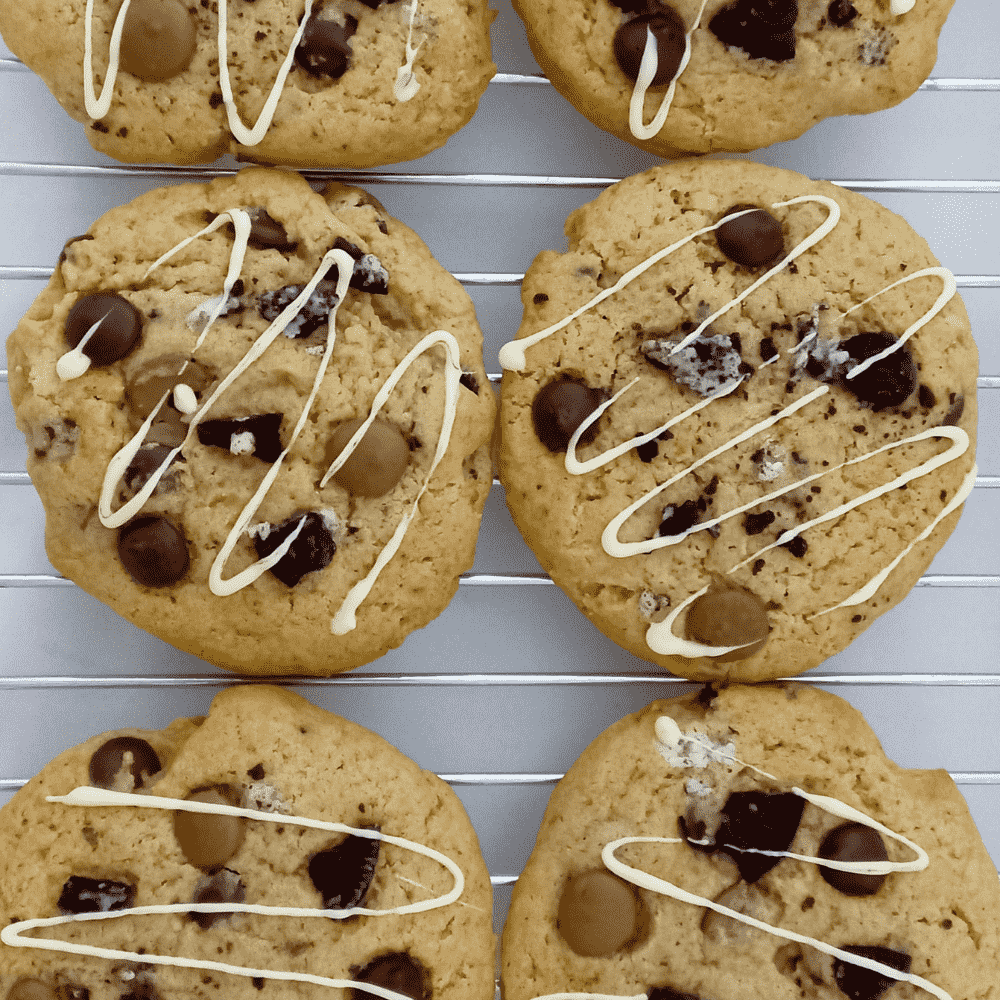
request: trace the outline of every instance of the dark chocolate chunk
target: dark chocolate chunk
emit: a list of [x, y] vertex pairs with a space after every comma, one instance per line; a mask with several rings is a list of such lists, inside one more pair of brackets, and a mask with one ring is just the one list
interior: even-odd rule
[[100, 324], [82, 349], [95, 367], [107, 366], [125, 357], [132, 352], [139, 342], [143, 323], [142, 312], [116, 292], [97, 292], [78, 299], [68, 313], [64, 333], [65, 342], [72, 348], [76, 348], [94, 324]]
[[265, 775], [265, 769], [263, 763], [259, 763], [247, 771], [248, 776], [255, 781], [261, 781]]
[[299, 243], [290, 239], [283, 225], [275, 219], [263, 208], [255, 208], [249, 210], [251, 218], [251, 229], [249, 237], [249, 246], [258, 249], [274, 249], [284, 254], [294, 253]]
[[651, 987], [647, 992], [647, 997], [651, 1000], [700, 1000], [700, 998], [695, 994], [680, 991], [668, 986]]
[[[550, 382], [537, 392], [532, 404], [532, 419], [535, 432], [541, 442], [552, 452], [566, 451], [571, 437], [580, 425], [607, 397], [603, 390], [592, 388], [577, 380], [562, 378]], [[580, 444], [591, 443], [597, 436], [599, 421], [594, 421], [581, 436]]]
[[779, 353], [772, 338], [768, 337], [762, 339], [759, 346], [760, 359], [765, 362], [778, 355]]
[[83, 877], [73, 875], [64, 884], [57, 904], [62, 913], [73, 914], [93, 912], [107, 912], [131, 908], [135, 899], [136, 887], [128, 883]]
[[[285, 327], [284, 334], [291, 339], [298, 339], [308, 337], [327, 322], [330, 312], [339, 300], [336, 294], [336, 278], [320, 280], [298, 314]], [[262, 293], [258, 305], [260, 316], [269, 322], [273, 322], [304, 290], [304, 285], [297, 284]]]
[[322, 516], [315, 512], [294, 515], [279, 525], [272, 526], [266, 535], [258, 534], [253, 541], [259, 559], [265, 557], [275, 550], [292, 533], [304, 516], [305, 524], [286, 554], [270, 569], [271, 573], [287, 586], [294, 587], [308, 573], [325, 568], [331, 561], [336, 551], [336, 543]]
[[838, 348], [848, 352], [854, 364], [849, 364], [846, 372], [839, 384], [876, 411], [901, 404], [913, 393], [917, 385], [917, 370], [909, 348], [905, 345], [874, 364], [855, 378], [846, 377], [858, 364], [880, 353], [896, 343], [896, 337], [886, 332], [864, 332], [855, 335], [840, 343]]
[[[753, 269], [772, 265], [785, 254], [785, 246], [781, 223], [768, 212], [753, 205], [741, 204], [732, 207], [724, 213], [724, 217], [749, 209], [754, 210], [737, 218], [722, 223], [715, 232], [717, 244], [726, 257], [738, 264]], [[777, 352], [771, 340], [771, 356]], [[761, 355], [763, 360], [767, 360], [762, 344]]]
[[943, 421], [943, 426], [956, 426], [959, 422], [963, 414], [965, 404], [964, 395], [959, 395], [952, 398], [948, 412]]
[[[398, 952], [391, 952], [378, 957], [367, 963], [353, 978], [358, 982], [383, 987], [410, 997], [414, 1000], [430, 1000], [430, 989], [427, 981], [428, 977], [422, 965], [406, 953]], [[371, 1000], [372, 994], [362, 989], [353, 988], [349, 992], [351, 1000]]]
[[538, 305], [543, 303], [549, 300], [549, 296], [545, 293], [536, 293], [533, 298], [533, 304]]
[[135, 581], [141, 585], [156, 588], [169, 586], [177, 582], [186, 574], [190, 562], [186, 538], [181, 530], [167, 518], [161, 515], [149, 514], [136, 517], [119, 529], [117, 548], [120, 561]]
[[[877, 831], [865, 825], [853, 822], [847, 822], [835, 828], [825, 835], [819, 847], [819, 858], [844, 862], [879, 862], [888, 860], [885, 844]], [[868, 875], [820, 866], [819, 871], [824, 880], [835, 889], [848, 896], [869, 896], [878, 892], [885, 880], [886, 875]]]
[[794, 838], [800, 822], [805, 802], [803, 798], [793, 793], [769, 793], [758, 791], [732, 792], [723, 807], [721, 823], [716, 834], [714, 847], [707, 848], [729, 854], [738, 867], [741, 877], [748, 883], [755, 882], [779, 863], [783, 857], [756, 852], [786, 852]]
[[828, 7], [827, 16], [829, 21], [834, 25], [840, 27], [848, 26], [858, 15], [858, 11], [849, 0], [832, 0]]
[[657, 4], [655, 12], [644, 13], [622, 24], [615, 33], [613, 44], [615, 57], [624, 74], [634, 82], [637, 78], [647, 40], [647, 34], [651, 32], [657, 43], [657, 68], [650, 86], [659, 86], [670, 82], [676, 74], [686, 48], [686, 34], [684, 24], [678, 13], [669, 5]]
[[[842, 992], [853, 1000], [876, 1000], [897, 981], [887, 976], [851, 963], [843, 959], [836, 958], [833, 964], [835, 981]], [[911, 965], [911, 957], [904, 953], [881, 946], [844, 946], [842, 950], [878, 962], [905, 974], [909, 973]]]
[[657, 536], [662, 537], [682, 534], [701, 520], [701, 512], [696, 501], [689, 499], [678, 505], [669, 505], [664, 508], [661, 522], [657, 531]]
[[[173, 448], [161, 444], [143, 445], [128, 465], [123, 476], [123, 481], [127, 490], [133, 495], [138, 493], [158, 469]], [[155, 496], [174, 490], [177, 485], [176, 476], [165, 472], [151, 494]], [[185, 460], [179, 452], [170, 464]]]
[[348, 835], [343, 841], [312, 856], [309, 861], [308, 872], [313, 885], [322, 896], [324, 909], [345, 909], [361, 905], [366, 897], [379, 857], [381, 842], [377, 839]]
[[[158, 756], [150, 744], [141, 738], [125, 736], [112, 738], [101, 745], [92, 755], [89, 765], [89, 776], [90, 784], [107, 789], [117, 788], [119, 774], [127, 766], [131, 778], [132, 787], [125, 790], [130, 791], [141, 789], [145, 786], [145, 780], [159, 772], [162, 766]], [[131, 757], [126, 765], [125, 761], [126, 754]]]
[[478, 380], [474, 373], [462, 371], [463, 372], [460, 378], [460, 384], [477, 395], [479, 394], [479, 385]]
[[746, 514], [743, 525], [746, 534], [750, 536], [760, 534], [775, 521], [775, 514], [771, 511], [767, 510], [757, 514]]
[[794, 58], [796, 41], [794, 27], [798, 14], [797, 0], [738, 0], [718, 12], [709, 22], [709, 28], [722, 43], [745, 51], [752, 58], [764, 58], [776, 61], [786, 61]]
[[[214, 874], [205, 877], [196, 885], [192, 899], [192, 903], [244, 903], [246, 896], [245, 887], [238, 873], [230, 869], [224, 868]], [[207, 929], [233, 915], [231, 912], [206, 912], [190, 911], [188, 916], [203, 929]]]
[[800, 535], [798, 535], [788, 542], [783, 543], [782, 547], [787, 549], [795, 558], [803, 558], [808, 549], [808, 542]]
[[635, 447], [636, 456], [644, 463], [652, 462], [658, 455], [659, 447], [657, 441], [654, 439]]
[[936, 396], [929, 386], [923, 383], [918, 386], [918, 401], [920, 406], [929, 409], [933, 408], [937, 402]]
[[[277, 460], [283, 448], [280, 436], [282, 413], [268, 413], [239, 418], [206, 420], [197, 425], [197, 435], [201, 444], [225, 449], [239, 455], [250, 454], [270, 464]], [[237, 435], [250, 434], [253, 438], [242, 447], [240, 441], [234, 441]]]
[[358, 25], [358, 20], [349, 14], [345, 16], [346, 23], [342, 25], [332, 20], [322, 19], [320, 15], [323, 8], [322, 3], [315, 8], [306, 26], [300, 43], [296, 50], [295, 60], [302, 69], [312, 76], [338, 79], [349, 69], [352, 51], [349, 39], [354, 35]]

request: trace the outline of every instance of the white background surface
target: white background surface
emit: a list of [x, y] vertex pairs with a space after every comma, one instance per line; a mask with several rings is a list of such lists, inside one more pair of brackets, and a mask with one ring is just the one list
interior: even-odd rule
[[[979, 481], [957, 530], [917, 589], [844, 652], [803, 677], [844, 697], [864, 712], [891, 757], [906, 767], [945, 767], [955, 775], [996, 863], [1000, 861], [1000, 395], [1000, 5], [990, 0], [958, 0], [944, 31], [933, 80], [980, 80], [974, 89], [923, 89], [898, 108], [865, 117], [828, 120], [800, 139], [753, 154], [755, 160], [846, 183], [905, 216], [959, 279], [981, 352]], [[553, 781], [603, 728], [653, 699], [691, 689], [654, 666], [626, 654], [596, 632], [556, 588], [545, 585], [476, 585], [477, 574], [532, 574], [540, 569], [512, 525], [499, 486], [493, 486], [473, 573], [442, 617], [375, 664], [329, 681], [285, 679], [310, 700], [374, 729], [426, 767], [450, 777], [468, 807], [496, 885], [498, 929], [513, 881], [529, 853]], [[24, 473], [26, 452], [5, 393], [0, 398], [0, 804], [55, 754], [97, 732], [129, 725], [158, 728], [180, 715], [203, 715], [215, 690], [239, 680], [141, 633], [74, 587], [45, 580], [54, 573], [44, 554], [42, 509]], [[593, 198], [607, 180], [633, 174], [658, 161], [595, 129], [546, 84], [502, 79], [492, 82], [473, 122], [441, 151], [360, 179], [392, 214], [419, 231], [444, 266], [459, 274], [489, 273], [499, 277], [469, 287], [486, 335], [486, 369], [498, 373], [497, 350], [515, 334], [521, 313], [516, 279], [541, 248], [564, 249], [563, 222], [571, 209]], [[0, 331], [9, 331], [43, 286], [66, 238], [81, 233], [105, 210], [155, 186], [203, 176], [207, 171], [125, 167], [95, 153], [41, 83], [0, 46]], [[500, 74], [538, 74], [519, 22], [503, 0], [492, 32]]]

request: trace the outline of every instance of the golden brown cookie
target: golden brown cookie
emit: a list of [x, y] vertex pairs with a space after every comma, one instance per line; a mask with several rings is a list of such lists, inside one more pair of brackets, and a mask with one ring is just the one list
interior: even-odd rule
[[[514, 7], [524, 21], [531, 50], [556, 89], [598, 127], [657, 155], [672, 157], [717, 151], [749, 151], [799, 136], [818, 121], [834, 115], [867, 113], [893, 106], [911, 95], [929, 74], [936, 60], [938, 36], [954, 0], [802, 0], [551, 0], [514, 0]], [[640, 77], [645, 56], [649, 69]]]
[[494, 71], [488, 29], [494, 15], [484, 0], [226, 0], [198, 3], [183, 0], [96, 0], [91, 9], [86, 0], [28, 0], [26, 4], [0, 6], [0, 30], [8, 47], [39, 75], [69, 114], [86, 126], [86, 136], [95, 149], [125, 162], [207, 163], [228, 152], [244, 160], [307, 167], [367, 167], [416, 158], [438, 147], [470, 120]]
[[[95, 737], [57, 756], [0, 811], [0, 847], [6, 860], [0, 873], [0, 997], [10, 1000], [88, 997], [94, 1000], [197, 998], [380, 997], [384, 1000], [491, 1000], [493, 993], [494, 952], [490, 882], [475, 833], [459, 800], [443, 781], [419, 767], [378, 736], [283, 689], [244, 685], [217, 695], [206, 718], [179, 719], [162, 731], [125, 729]], [[52, 951], [31, 944], [40, 938], [59, 943]], [[29, 921], [54, 919], [44, 931]], [[74, 953], [74, 947], [100, 949], [92, 955]]]
[[516, 340], [504, 346], [499, 469], [513, 519], [547, 571], [602, 631], [631, 652], [686, 677], [755, 681], [800, 673], [842, 649], [910, 590], [952, 529], [974, 481], [977, 353], [953, 277], [902, 219], [859, 195], [785, 171], [735, 160], [667, 165], [620, 182], [569, 217], [567, 253], [542, 252], [523, 283], [524, 318]]
[[28, 467], [46, 508], [47, 550], [54, 566], [137, 625], [221, 667], [254, 674], [331, 674], [371, 661], [441, 613], [472, 562], [481, 511], [492, 482], [489, 449], [494, 403], [481, 358], [481, 335], [470, 299], [415, 234], [360, 190], [335, 184], [319, 195], [297, 174], [257, 168], [212, 183], [161, 188], [107, 214], [67, 246], [52, 278], [8, 342], [10, 388], [18, 422], [29, 443]]
[[1000, 955], [1000, 881], [960, 792], [944, 770], [906, 770], [889, 761], [861, 714], [832, 694], [796, 684], [785, 686], [736, 686], [654, 703], [610, 727], [587, 748], [553, 792], [532, 854], [515, 886], [503, 936], [502, 985], [504, 1000], [567, 996], [661, 1000], [733, 1000], [750, 996], [779, 1000], [929, 1000], [986, 1000], [995, 996]]

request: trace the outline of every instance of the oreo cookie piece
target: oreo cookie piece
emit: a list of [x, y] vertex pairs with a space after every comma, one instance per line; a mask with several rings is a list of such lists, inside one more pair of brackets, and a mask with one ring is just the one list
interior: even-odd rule
[[954, 280], [906, 222], [875, 203], [838, 187], [758, 164], [702, 161], [661, 166], [611, 187], [568, 219], [569, 251], [541, 254], [524, 277], [525, 311], [517, 338], [499, 350], [503, 368], [499, 472], [515, 523], [547, 572], [601, 631], [632, 653], [689, 679], [751, 682], [796, 674], [840, 651], [911, 590], [951, 531], [974, 482], [976, 428], [972, 406], [979, 360]]
[[887, 758], [873, 730], [849, 703], [815, 686], [742, 684], [655, 702], [611, 725], [585, 748], [552, 792], [532, 851], [513, 889], [502, 940], [500, 985], [507, 1000], [569, 995], [587, 999], [646, 996], [650, 1000], [732, 1000], [736, 998], [888, 1000], [894, 996], [988, 997], [1000, 958], [1000, 888], [995, 867], [958, 788], [945, 770], [906, 770]]
[[[198, 718], [178, 718], [162, 730], [119, 728], [60, 753], [0, 809], [0, 996], [4, 1000], [156, 1000], [201, 994], [209, 977], [233, 1000], [259, 1000], [261, 993], [321, 1000], [338, 988], [361, 1000], [410, 1000], [455, 996], [461, 1000], [493, 1000], [495, 951], [490, 877], [471, 822], [454, 790], [374, 733], [325, 710], [284, 688], [245, 684], [222, 691]], [[61, 920], [54, 950], [32, 948], [32, 918]], [[58, 942], [97, 949], [85, 956], [60, 949]], [[160, 917], [132, 912], [147, 906], [168, 908]]]
[[[333, 183], [321, 194], [295, 173], [251, 167], [230, 178], [155, 191], [107, 214], [86, 239], [71, 242], [48, 287], [9, 340], [10, 386], [17, 421], [33, 443], [29, 466], [46, 510], [50, 559], [61, 573], [154, 635], [210, 662], [245, 674], [336, 673], [375, 659], [443, 611], [473, 560], [479, 520], [492, 479], [489, 451], [494, 407], [493, 393], [469, 391], [463, 384], [488, 385], [472, 301], [417, 237], [362, 190]], [[96, 324], [90, 341], [109, 353], [89, 358], [76, 348]], [[294, 532], [289, 549], [279, 560], [272, 552]]]

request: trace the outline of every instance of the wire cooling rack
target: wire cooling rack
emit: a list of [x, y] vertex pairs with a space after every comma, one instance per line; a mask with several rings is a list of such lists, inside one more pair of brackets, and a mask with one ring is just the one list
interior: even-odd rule
[[[881, 202], [908, 219], [957, 277], [981, 352], [979, 477], [958, 529], [912, 593], [844, 652], [802, 677], [849, 700], [864, 713], [891, 757], [905, 767], [947, 767], [967, 800], [995, 862], [1000, 862], [1000, 511], [1000, 48], [1000, 6], [988, 0], [958, 0], [942, 36], [937, 67], [917, 94], [897, 108], [869, 116], [827, 120], [802, 137], [748, 157], [835, 181]], [[511, 885], [527, 860], [550, 789], [592, 738], [622, 715], [692, 686], [620, 650], [592, 628], [548, 579], [520, 539], [495, 483], [485, 513], [476, 562], [444, 615], [384, 658], [356, 672], [329, 679], [277, 678], [321, 705], [370, 727], [455, 786], [477, 828], [496, 891], [495, 926], [502, 927]], [[485, 333], [487, 367], [498, 377], [497, 351], [518, 329], [521, 275], [539, 249], [562, 249], [565, 215], [616, 180], [660, 162], [594, 129], [559, 97], [538, 70], [508, 3], [501, 1], [492, 39], [499, 69], [472, 123], [442, 149], [414, 163], [363, 173], [311, 172], [317, 183], [334, 176], [367, 187], [396, 216], [418, 231], [471, 294]], [[44, 555], [42, 511], [25, 472], [25, 446], [4, 393], [0, 410], [0, 805], [53, 755], [97, 732], [127, 726], [160, 728], [177, 716], [203, 714], [214, 691], [241, 681], [138, 631], [55, 573]], [[232, 160], [197, 169], [123, 166], [96, 154], [33, 75], [0, 46], [0, 329], [11, 330], [47, 280], [63, 243], [108, 209], [156, 186], [209, 177], [237, 169]]]

